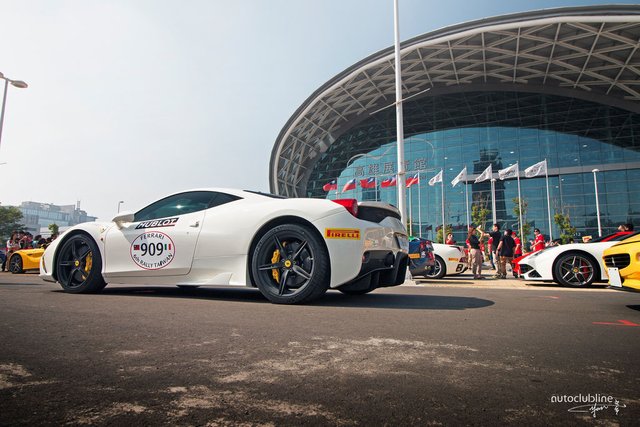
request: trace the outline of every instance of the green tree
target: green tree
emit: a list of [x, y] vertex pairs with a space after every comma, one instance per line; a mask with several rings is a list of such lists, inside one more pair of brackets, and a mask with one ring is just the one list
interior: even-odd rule
[[53, 223], [49, 225], [48, 228], [51, 232], [52, 235], [57, 235], [59, 232], [59, 227], [57, 224]]
[[488, 200], [482, 197], [480, 197], [472, 203], [471, 212], [471, 218], [472, 222], [476, 227], [480, 227], [484, 231], [486, 231], [486, 226], [487, 218], [490, 212], [487, 206], [488, 204]]
[[17, 207], [7, 206], [6, 207], [0, 206], [0, 241], [5, 242], [9, 239], [12, 232], [21, 229], [25, 226], [21, 222], [23, 218], [23, 214]]
[[[436, 235], [436, 243], [444, 243], [444, 241], [442, 231], [442, 227], [440, 227]], [[446, 225], [446, 234], [444, 235], [451, 233], [453, 229], [451, 225]]]
[[569, 243], [571, 239], [573, 239], [576, 233], [577, 229], [572, 226], [571, 221], [568, 210], [562, 212], [556, 212], [554, 215], [554, 220], [561, 230], [561, 237], [563, 244]]
[[[522, 227], [522, 236], [519, 236], [523, 246], [522, 247], [523, 251], [527, 251], [528, 249], [527, 239], [531, 232], [531, 224], [526, 220], [526, 216], [528, 209], [528, 202], [523, 197], [522, 202], [522, 218], [523, 222]], [[513, 211], [517, 218], [520, 218], [520, 209], [519, 198], [517, 197], [512, 199], [514, 204]]]

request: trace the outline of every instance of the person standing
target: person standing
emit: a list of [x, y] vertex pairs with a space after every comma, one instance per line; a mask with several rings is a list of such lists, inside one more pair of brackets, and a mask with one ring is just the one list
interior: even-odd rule
[[538, 228], [535, 228], [534, 231], [535, 238], [534, 239], [531, 243], [532, 243], [532, 251], [535, 252], [541, 250], [545, 248], [545, 241], [544, 236], [543, 236]]
[[499, 278], [506, 279], [506, 264], [511, 262], [513, 258], [515, 246], [516, 246], [514, 239], [512, 237], [512, 230], [506, 229], [498, 245], [497, 252], [499, 258], [498, 273], [494, 278]]
[[480, 248], [480, 241], [479, 237], [475, 234], [476, 229], [472, 224], [469, 227], [467, 239], [469, 247], [469, 255], [471, 262], [471, 266], [474, 277], [474, 279], [485, 279], [481, 274], [482, 270], [483, 254]]
[[446, 239], [445, 244], [450, 245], [455, 245], [456, 243], [456, 242], [453, 237], [453, 235], [454, 234], [450, 233], [448, 234]]
[[492, 240], [491, 242], [492, 263], [497, 267], [499, 267], [499, 255], [497, 254], [498, 246], [502, 237], [502, 233], [500, 231], [500, 224], [495, 223], [492, 228], [492, 232], [488, 233]]
[[[517, 235], [516, 231], [513, 231], [512, 237], [513, 237], [515, 244], [513, 259], [514, 260], [522, 256], [523, 255], [523, 251], [522, 247], [521, 240]], [[514, 262], [511, 263], [512, 269], [512, 271], [514, 278], [518, 278], [518, 274], [515, 267], [516, 267]]]

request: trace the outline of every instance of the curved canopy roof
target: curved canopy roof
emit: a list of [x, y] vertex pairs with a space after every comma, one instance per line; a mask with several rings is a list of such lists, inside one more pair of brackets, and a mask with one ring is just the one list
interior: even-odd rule
[[[606, 6], [551, 9], [485, 19], [449, 27], [419, 36], [401, 44], [401, 65], [403, 80], [403, 98], [430, 96], [453, 92], [486, 90], [520, 91], [548, 93], [589, 100], [640, 113], [640, 6]], [[272, 150], [270, 165], [270, 185], [272, 193], [303, 198], [311, 170], [320, 157], [338, 137], [379, 109], [394, 104], [395, 98], [394, 48], [390, 47], [368, 57], [336, 76], [317, 90], [300, 106], [281, 131]]]

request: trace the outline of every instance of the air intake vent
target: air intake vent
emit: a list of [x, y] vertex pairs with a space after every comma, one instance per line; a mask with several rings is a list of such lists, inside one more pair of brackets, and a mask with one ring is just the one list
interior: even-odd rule
[[630, 254], [615, 254], [617, 255], [604, 256], [605, 265], [608, 267], [616, 267], [620, 269], [627, 267], [630, 263]]

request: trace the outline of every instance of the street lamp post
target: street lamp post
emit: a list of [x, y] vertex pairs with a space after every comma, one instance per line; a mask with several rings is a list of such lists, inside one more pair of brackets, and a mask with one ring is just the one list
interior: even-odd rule
[[600, 212], [599, 203], [598, 190], [596, 173], [599, 172], [599, 169], [594, 169], [592, 170], [594, 181], [595, 194], [596, 206], [597, 219], [598, 229], [598, 234], [600, 238], [602, 235], [601, 225]]
[[0, 79], [5, 80], [2, 106], [0, 112], [0, 145], [1, 145], [3, 125], [5, 112], [5, 108], [8, 89], [8, 84], [11, 83], [13, 87], [22, 88], [26, 88], [29, 86], [23, 81], [10, 79], [4, 76], [4, 74], [0, 72]]
[[121, 212], [120, 211], [120, 207], [122, 203], [123, 205], [124, 201], [119, 201], [118, 204], [117, 209], [117, 213]]

